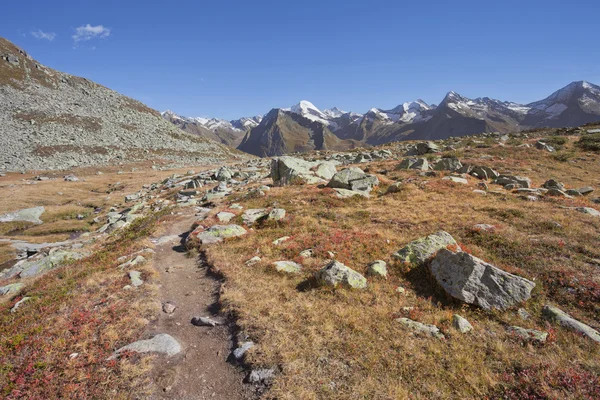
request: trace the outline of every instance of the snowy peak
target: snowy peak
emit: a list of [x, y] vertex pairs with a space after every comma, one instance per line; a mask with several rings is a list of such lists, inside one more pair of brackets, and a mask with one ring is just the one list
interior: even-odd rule
[[329, 118], [338, 118], [347, 113], [345, 112], [347, 111], [340, 110], [339, 108], [335, 107], [332, 108], [323, 110], [323, 114]]
[[320, 122], [327, 121], [328, 117], [313, 104], [306, 100], [302, 100], [297, 104], [289, 108], [283, 110], [293, 112], [311, 120]]

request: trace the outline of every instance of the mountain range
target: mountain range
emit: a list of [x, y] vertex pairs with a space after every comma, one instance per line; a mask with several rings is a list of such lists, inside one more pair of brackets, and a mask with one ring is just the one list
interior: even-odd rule
[[[421, 100], [403, 103], [390, 110], [372, 108], [363, 114], [348, 112], [336, 108], [321, 110], [309, 101], [304, 100], [289, 108], [273, 109], [264, 116], [231, 121], [215, 119], [181, 117], [166, 111], [162, 116], [184, 129], [232, 146], [239, 142], [238, 149], [259, 156], [272, 156], [311, 150], [343, 150], [359, 146], [377, 145], [400, 140], [432, 140], [490, 132], [507, 133], [531, 128], [576, 126], [591, 122], [600, 121], [600, 87], [584, 80], [571, 83], [542, 100], [525, 104], [497, 100], [486, 97], [471, 99], [450, 90], [439, 105], [429, 104]], [[250, 124], [242, 125], [236, 121], [251, 120]]]

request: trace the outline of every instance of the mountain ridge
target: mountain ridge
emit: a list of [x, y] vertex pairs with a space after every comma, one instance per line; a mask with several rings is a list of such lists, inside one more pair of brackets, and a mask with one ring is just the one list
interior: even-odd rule
[[[352, 141], [352, 145], [377, 145], [400, 140], [428, 140], [443, 139], [453, 136], [463, 136], [491, 132], [507, 133], [527, 129], [546, 127], [554, 128], [580, 125], [600, 120], [600, 86], [584, 81], [575, 81], [554, 92], [544, 99], [526, 104], [499, 100], [487, 97], [468, 98], [450, 90], [438, 105], [428, 104], [420, 99], [410, 102], [404, 102], [391, 109], [372, 108], [363, 114], [343, 111], [336, 107], [329, 109], [321, 110], [308, 100], [303, 100], [291, 107], [271, 109], [294, 114], [301, 116], [305, 119], [296, 121], [305, 129], [312, 129], [313, 123], [320, 124], [342, 141]], [[289, 132], [285, 132], [285, 124], [278, 128], [278, 135], [262, 139], [264, 143], [270, 143], [265, 148], [255, 136], [270, 130], [259, 128], [260, 124], [251, 128], [237, 148], [255, 155], [278, 155], [284, 149], [300, 149], [304, 147], [312, 149], [312, 145], [298, 146], [291, 134], [296, 128]], [[272, 140], [284, 140], [290, 143], [273, 144]], [[249, 142], [256, 143], [256, 148], [249, 147]], [[311, 135], [303, 134], [304, 141]], [[272, 149], [265, 153], [264, 148]], [[337, 143], [342, 147], [349, 145]], [[315, 128], [317, 132], [323, 128]]]

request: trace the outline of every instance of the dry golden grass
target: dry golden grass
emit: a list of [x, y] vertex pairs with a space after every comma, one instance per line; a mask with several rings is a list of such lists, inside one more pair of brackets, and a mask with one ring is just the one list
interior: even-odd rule
[[[225, 310], [235, 317], [239, 326], [259, 344], [248, 356], [249, 363], [282, 368], [267, 397], [284, 399], [309, 398], [421, 398], [593, 398], [600, 395], [600, 368], [598, 344], [560, 328], [547, 324], [541, 317], [541, 306], [550, 302], [597, 328], [600, 317], [600, 278], [592, 259], [600, 259], [598, 238], [600, 220], [559, 206], [592, 205], [585, 197], [573, 200], [557, 199], [527, 202], [510, 193], [484, 196], [471, 193], [478, 180], [470, 178], [468, 187], [434, 178], [417, 177], [416, 172], [402, 171], [379, 177], [384, 185], [400, 178], [416, 178], [400, 193], [364, 199], [339, 200], [329, 190], [306, 186], [272, 188], [263, 199], [237, 199], [247, 208], [278, 206], [288, 210], [286, 222], [258, 227], [245, 236], [206, 249], [209, 261], [228, 278], [221, 300]], [[392, 263], [390, 255], [412, 240], [442, 229], [452, 234], [467, 251], [510, 272], [537, 281], [532, 298], [525, 306], [533, 318], [523, 322], [514, 311], [488, 312], [451, 301], [433, 285], [424, 268], [409, 269]], [[535, 187], [552, 177], [562, 181], [569, 187], [599, 186], [599, 156], [580, 153], [570, 162], [559, 162], [548, 153], [530, 149], [495, 147], [465, 151], [465, 160], [532, 178]], [[312, 287], [311, 276], [325, 263], [328, 251], [333, 251], [339, 261], [364, 274], [368, 263], [379, 258], [391, 264], [389, 280], [370, 279], [366, 291], [332, 290]], [[412, 336], [393, 319], [402, 316], [439, 326], [446, 335], [446, 340]], [[505, 333], [509, 324], [549, 331], [551, 339], [544, 345], [525, 344]], [[293, 276], [277, 274], [270, 263], [280, 260], [294, 260], [304, 264], [304, 272]], [[452, 329], [450, 321], [454, 312], [466, 317], [475, 327], [474, 333], [463, 335]], [[475, 232], [471, 227], [479, 222], [496, 225], [495, 233]], [[394, 168], [394, 161], [369, 165], [371, 171]], [[315, 250], [315, 259], [302, 260], [298, 254], [309, 247]], [[258, 254], [263, 261], [248, 268], [243, 262]], [[292, 239], [276, 247], [270, 243], [283, 235]], [[395, 292], [398, 285], [407, 289], [405, 296]], [[481, 159], [482, 154], [492, 155], [491, 159]]]

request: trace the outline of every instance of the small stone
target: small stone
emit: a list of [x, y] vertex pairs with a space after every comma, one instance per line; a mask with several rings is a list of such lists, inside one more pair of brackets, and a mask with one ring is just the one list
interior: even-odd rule
[[402, 287], [398, 286], [400, 287], [397, 287], [395, 291], [396, 291], [396, 293], [400, 294], [404, 294], [406, 293], [406, 289]]
[[387, 266], [386, 262], [381, 260], [376, 260], [368, 265], [367, 271], [367, 275], [372, 276], [376, 276], [386, 278], [388, 273]]
[[257, 369], [251, 371], [247, 379], [248, 383], [253, 384], [266, 384], [270, 382], [274, 377], [275, 373], [275, 369]]
[[517, 311], [517, 315], [523, 320], [528, 320], [531, 316], [525, 309], [521, 308], [520, 307]]
[[273, 241], [272, 244], [275, 245], [279, 245], [284, 242], [290, 239], [290, 237], [289, 236], [286, 236], [279, 238]]
[[23, 297], [23, 298], [13, 305], [13, 306], [10, 310], [11, 313], [15, 313], [18, 309], [20, 307], [26, 302], [30, 300], [32, 298], [30, 297]]
[[419, 334], [423, 334], [437, 338], [442, 339], [446, 337], [440, 332], [439, 328], [434, 325], [425, 324], [406, 318], [399, 318], [395, 320], [410, 330], [414, 332]]
[[545, 342], [549, 333], [541, 331], [532, 329], [528, 329], [516, 326], [511, 326], [507, 328], [509, 333], [514, 335], [519, 338], [526, 341], [536, 341], [541, 343]]
[[261, 261], [261, 258], [257, 256], [255, 256], [245, 262], [246, 267], [247, 266], [250, 266], [255, 264]]
[[275, 265], [276, 269], [278, 272], [289, 273], [297, 273], [301, 272], [302, 268], [302, 265], [292, 261], [279, 261], [272, 263]]
[[310, 258], [314, 256], [314, 251], [311, 249], [307, 249], [299, 253], [300, 257], [305, 258]]
[[191, 323], [196, 326], [203, 326], [214, 327], [221, 324], [219, 321], [214, 320], [209, 317], [196, 317], [192, 318]]
[[239, 347], [233, 350], [232, 354], [235, 359], [239, 361], [242, 360], [247, 351], [254, 347], [254, 343], [251, 341], [245, 341], [247, 342], [242, 342]]
[[141, 272], [133, 270], [135, 271], [129, 271], [129, 277], [131, 281], [131, 285], [134, 287], [138, 287], [142, 285], [143, 284], [143, 280], [141, 278]]
[[471, 331], [473, 330], [473, 326], [469, 323], [469, 321], [464, 318], [460, 315], [454, 314], [452, 318], [452, 324], [455, 329], [462, 333], [466, 333]]
[[166, 314], [171, 314], [175, 311], [176, 307], [176, 306], [169, 302], [165, 302], [164, 304], [163, 302], [162, 308], [163, 312], [168, 313]]

